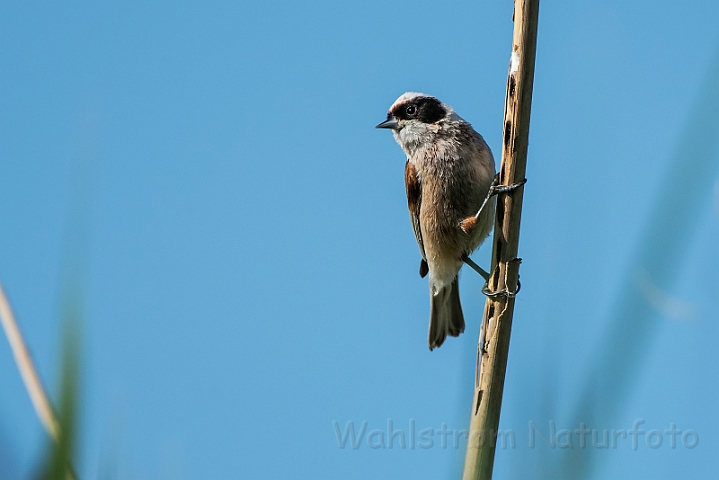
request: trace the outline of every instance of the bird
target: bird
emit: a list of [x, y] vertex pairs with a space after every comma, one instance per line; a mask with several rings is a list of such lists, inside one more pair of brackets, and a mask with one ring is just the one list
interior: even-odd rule
[[429, 274], [430, 306], [430, 318], [428, 340], [430, 350], [440, 347], [448, 336], [458, 337], [466, 328], [459, 295], [458, 274], [464, 262], [473, 264], [468, 256], [481, 245], [488, 236], [494, 223], [495, 200], [488, 201], [495, 176], [495, 163], [491, 150], [481, 135], [449, 106], [432, 96], [416, 92], [407, 92], [400, 96], [389, 108], [386, 119], [375, 128], [389, 129], [407, 157], [404, 175], [409, 215], [421, 256], [419, 272], [421, 279]]

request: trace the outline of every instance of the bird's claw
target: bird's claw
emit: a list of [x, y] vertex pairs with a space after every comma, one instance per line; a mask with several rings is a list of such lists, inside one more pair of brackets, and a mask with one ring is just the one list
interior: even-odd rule
[[482, 293], [486, 296], [490, 298], [495, 298], [500, 296], [504, 296], [508, 298], [514, 298], [520, 292], [521, 288], [521, 283], [518, 278], [516, 291], [511, 292], [506, 288], [502, 289], [498, 291], [493, 291], [489, 290], [489, 281], [486, 282], [482, 289]]
[[499, 185], [499, 174], [497, 174], [489, 190], [489, 196], [497, 195], [502, 193], [506, 193], [514, 190], [522, 186], [527, 182], [526, 178], [516, 183], [509, 185]]

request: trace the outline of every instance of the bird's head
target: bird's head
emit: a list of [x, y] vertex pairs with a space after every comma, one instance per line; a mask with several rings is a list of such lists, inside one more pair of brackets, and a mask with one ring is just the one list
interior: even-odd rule
[[450, 106], [445, 104], [434, 97], [416, 92], [407, 92], [399, 97], [389, 109], [386, 120], [375, 127], [378, 128], [386, 128], [392, 130], [396, 140], [409, 156], [420, 144], [433, 141], [441, 126], [448, 123], [461, 120]]

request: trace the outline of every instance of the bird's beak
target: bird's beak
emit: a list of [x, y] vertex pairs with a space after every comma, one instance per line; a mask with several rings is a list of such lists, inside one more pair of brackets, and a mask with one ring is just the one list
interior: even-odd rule
[[377, 125], [375, 128], [383, 128], [394, 129], [398, 126], [398, 122], [397, 121], [394, 117], [390, 117], [385, 121]]

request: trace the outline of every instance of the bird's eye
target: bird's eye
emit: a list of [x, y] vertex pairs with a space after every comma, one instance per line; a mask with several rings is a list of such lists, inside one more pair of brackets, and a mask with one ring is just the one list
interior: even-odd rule
[[406, 107], [406, 114], [410, 116], [416, 114], [417, 110], [416, 106], [414, 105], [410, 105]]

